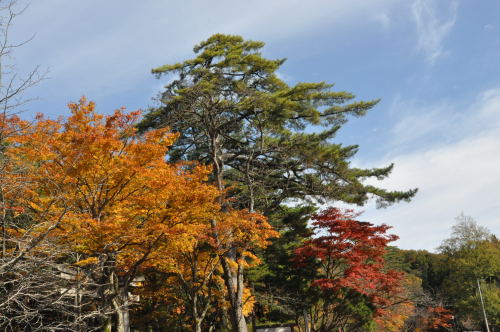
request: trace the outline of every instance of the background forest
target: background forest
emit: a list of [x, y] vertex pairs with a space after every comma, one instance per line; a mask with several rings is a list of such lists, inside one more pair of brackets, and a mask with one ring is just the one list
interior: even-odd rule
[[[68, 115], [54, 120], [40, 113], [32, 122], [19, 113], [27, 101], [24, 92], [45, 78], [37, 67], [22, 79], [12, 67], [2, 66], [0, 90], [0, 210], [2, 246], [0, 256], [0, 328], [6, 331], [226, 331], [243, 332], [263, 326], [287, 325], [304, 332], [350, 331], [451, 331], [500, 329], [500, 244], [497, 236], [462, 213], [436, 252], [399, 249], [392, 243], [398, 239], [387, 225], [366, 221], [358, 208], [374, 200], [380, 209], [416, 197], [417, 188], [386, 190], [372, 181], [389, 178], [393, 164], [364, 169], [351, 163], [359, 146], [340, 143], [336, 136], [348, 120], [365, 116], [380, 100], [359, 101], [353, 93], [334, 90], [332, 84], [321, 82], [287, 83], [278, 73], [286, 59], [269, 59], [262, 54], [264, 43], [226, 34], [216, 34], [194, 46], [192, 59], [152, 69], [152, 73], [164, 83], [153, 106], [143, 112], [120, 109], [102, 114], [96, 111], [96, 104], [84, 97], [68, 105]], [[6, 59], [21, 44], [10, 44], [9, 29], [16, 16], [22, 13], [14, 2], [3, 2], [1, 59]]]

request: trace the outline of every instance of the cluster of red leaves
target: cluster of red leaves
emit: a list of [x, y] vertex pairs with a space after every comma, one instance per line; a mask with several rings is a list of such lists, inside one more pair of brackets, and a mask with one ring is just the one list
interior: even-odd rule
[[376, 226], [370, 223], [356, 220], [359, 215], [350, 210], [343, 210], [336, 208], [330, 208], [313, 217], [313, 227], [316, 237], [308, 241], [301, 247], [296, 250], [296, 262], [299, 266], [307, 264], [312, 259], [320, 263], [323, 277], [313, 281], [313, 286], [317, 286], [326, 292], [335, 292], [343, 288], [348, 288], [369, 297], [371, 301], [381, 307], [389, 304], [391, 295], [398, 287], [403, 274], [396, 271], [385, 271], [384, 253], [388, 243], [396, 240], [398, 236], [385, 234], [390, 227], [386, 225]]
[[454, 317], [451, 311], [441, 306], [431, 307], [427, 308], [427, 316], [425, 319], [425, 324], [427, 329], [431, 330], [441, 328], [448, 328], [453, 327], [451, 323]]

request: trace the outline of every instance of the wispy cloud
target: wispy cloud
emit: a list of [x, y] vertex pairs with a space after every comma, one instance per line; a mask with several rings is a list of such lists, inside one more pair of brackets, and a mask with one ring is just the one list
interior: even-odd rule
[[406, 100], [399, 96], [393, 100], [390, 110], [392, 114], [398, 116], [399, 120], [392, 128], [391, 133], [394, 138], [392, 141], [392, 147], [403, 147], [409, 143], [421, 143], [421, 139], [428, 139], [430, 135], [437, 132], [442, 134], [446, 128], [446, 132], [450, 132], [450, 120], [455, 115], [449, 103], [445, 101], [431, 105], [427, 105], [420, 103], [413, 99]]
[[[368, 4], [363, 0], [346, 0], [332, 1], [312, 0], [308, 2], [296, 0], [257, 0], [252, 2], [223, 0], [212, 3], [190, 0], [178, 2], [150, 1], [146, 3], [130, 0], [67, 2], [63, 0], [47, 0], [42, 3], [34, 1], [28, 10], [20, 17], [18, 34], [20, 38], [36, 31], [38, 36], [32, 42], [19, 49], [17, 62], [31, 64], [35, 61], [51, 68], [51, 79], [45, 86], [56, 92], [54, 96], [65, 101], [77, 98], [84, 92], [98, 101], [143, 87], [156, 85], [149, 72], [152, 67], [181, 60], [190, 55], [193, 45], [215, 33], [241, 34], [246, 38], [261, 40], [271, 43], [276, 40], [294, 39], [328, 25], [342, 26], [356, 23], [376, 10], [382, 10], [395, 4], [397, 0], [373, 0]], [[43, 91], [35, 91], [37, 95], [48, 95]]]
[[[399, 245], [404, 248], [422, 248], [433, 250], [448, 236], [455, 217], [462, 211], [466, 214], [472, 216], [482, 225], [486, 226], [496, 234], [500, 234], [500, 207], [498, 203], [500, 199], [500, 171], [500, 144], [500, 130], [500, 89], [495, 88], [480, 93], [471, 107], [464, 111], [463, 117], [454, 121], [447, 118], [439, 120], [440, 125], [447, 120], [458, 128], [449, 134], [455, 136], [448, 142], [436, 141], [422, 149], [396, 153], [382, 159], [376, 164], [383, 165], [395, 161], [395, 170], [389, 178], [378, 185], [394, 190], [408, 189], [418, 187], [420, 191], [411, 203], [401, 203], [383, 210], [376, 210], [373, 206], [368, 207], [364, 218], [379, 223], [385, 222], [394, 227], [394, 232], [400, 236]], [[430, 135], [441, 130], [441, 126], [434, 126], [425, 133]], [[403, 131], [397, 131], [398, 135], [404, 135]], [[439, 110], [439, 106], [429, 108]]]
[[416, 24], [418, 43], [417, 47], [420, 51], [424, 52], [428, 61], [432, 64], [440, 57], [445, 54], [443, 43], [445, 39], [453, 29], [457, 18], [458, 0], [452, 0], [447, 2], [448, 6], [440, 11], [438, 4], [439, 0], [415, 0], [412, 6], [413, 17]]

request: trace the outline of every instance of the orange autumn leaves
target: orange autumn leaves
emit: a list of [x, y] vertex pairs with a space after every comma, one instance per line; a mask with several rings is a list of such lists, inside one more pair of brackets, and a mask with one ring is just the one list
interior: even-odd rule
[[[217, 199], [222, 195], [215, 187], [207, 183], [210, 170], [205, 166], [190, 164], [174, 164], [167, 161], [165, 155], [177, 136], [164, 129], [152, 130], [139, 137], [134, 126], [140, 116], [139, 112], [126, 113], [120, 109], [108, 117], [95, 113], [95, 104], [82, 98], [79, 103], [70, 104], [71, 116], [64, 120], [49, 120], [40, 115], [32, 125], [21, 121], [14, 122], [11, 130], [18, 133], [6, 139], [9, 145], [8, 153], [14, 162], [23, 167], [26, 180], [26, 192], [23, 203], [41, 224], [58, 222], [58, 226], [51, 234], [54, 239], [70, 246], [73, 250], [85, 255], [79, 265], [96, 264], [101, 254], [116, 254], [116, 272], [125, 274], [149, 267], [161, 268], [162, 270], [175, 269], [175, 252], [190, 250], [200, 236], [207, 236], [209, 221], [213, 219], [221, 220], [220, 226], [231, 229], [232, 236], [226, 241], [240, 241], [250, 245], [264, 246], [268, 237], [275, 234], [262, 216], [242, 211], [222, 211]], [[238, 232], [244, 226], [244, 231]]]

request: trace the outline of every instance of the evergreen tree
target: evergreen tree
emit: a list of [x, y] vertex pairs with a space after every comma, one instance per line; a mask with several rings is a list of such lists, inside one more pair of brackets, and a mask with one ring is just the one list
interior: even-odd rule
[[[416, 193], [416, 189], [405, 191], [389, 191], [363, 183], [366, 178], [384, 179], [391, 172], [393, 165], [381, 168], [363, 169], [352, 167], [349, 162], [359, 148], [355, 145], [345, 146], [331, 141], [349, 116], [364, 116], [378, 101], [353, 101], [355, 95], [342, 91], [332, 91], [332, 83], [300, 83], [290, 86], [275, 75], [285, 59], [269, 60], [261, 55], [262, 42], [248, 41], [238, 36], [216, 34], [194, 47], [195, 57], [184, 62], [152, 69], [157, 76], [172, 75], [172, 80], [160, 94], [160, 106], [150, 110], [138, 128], [143, 131], [166, 126], [181, 134], [168, 155], [173, 160], [196, 160], [213, 166], [212, 180], [222, 189], [230, 188], [227, 194], [232, 196], [234, 204], [269, 215], [292, 198], [309, 202], [340, 201], [362, 205], [371, 197], [376, 197], [379, 207], [402, 200], [410, 200]], [[230, 313], [234, 331], [246, 331], [245, 319], [242, 314], [243, 264], [236, 249], [222, 260], [231, 308]], [[318, 132], [306, 133], [305, 128], [323, 128]], [[239, 262], [234, 269], [229, 261]]]
[[314, 280], [319, 278], [319, 264], [312, 262], [306, 266], [299, 267], [293, 261], [295, 257], [295, 250], [303, 245], [305, 241], [310, 240], [313, 232], [308, 226], [309, 220], [315, 210], [312, 206], [304, 206], [288, 207], [284, 206], [281, 210], [268, 217], [275, 221], [276, 227], [280, 229], [281, 236], [273, 241], [271, 245], [259, 254], [264, 263], [249, 271], [248, 278], [252, 284], [254, 293], [258, 300], [254, 314], [256, 318], [264, 321], [283, 322], [293, 321], [297, 322], [301, 319], [305, 311], [315, 303], [319, 297], [319, 290], [311, 285]]

